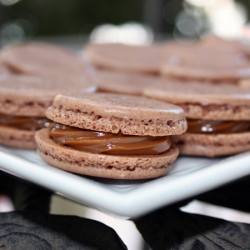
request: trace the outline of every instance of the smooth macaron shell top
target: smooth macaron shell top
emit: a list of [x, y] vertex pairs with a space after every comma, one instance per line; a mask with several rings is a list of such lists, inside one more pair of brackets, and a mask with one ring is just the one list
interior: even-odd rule
[[73, 52], [62, 47], [46, 43], [36, 42], [29, 42], [31, 43], [26, 43], [8, 46], [3, 48], [0, 53], [0, 61], [14, 72], [22, 74], [37, 75], [45, 75], [45, 76], [65, 73], [72, 74], [80, 74], [84, 73], [85, 69], [84, 61]]
[[240, 54], [245, 53], [243, 54], [249, 55], [250, 53], [250, 45], [243, 41], [245, 40], [235, 39], [225, 39], [212, 35], [208, 35], [204, 37], [203, 38], [201, 41], [202, 46], [206, 49], [207, 49], [216, 53], [219, 52], [219, 53], [223, 52], [229, 54]]
[[88, 78], [83, 75], [79, 76], [71, 76], [62, 74], [59, 76], [42, 77], [34, 76], [11, 75], [0, 80], [0, 113], [23, 116], [45, 116], [45, 112], [48, 107], [52, 104], [53, 100], [56, 95], [61, 93], [82, 92], [94, 92], [96, 89], [88, 79]]
[[[243, 78], [248, 78], [250, 74], [249, 46], [245, 46], [238, 41], [227, 41], [214, 37], [210, 37], [193, 44], [185, 46], [181, 46], [177, 44], [171, 48], [171, 55], [166, 63], [162, 65], [160, 71], [162, 75], [169, 76], [186, 80], [190, 79], [193, 80], [212, 81], [219, 82], [226, 81], [229, 83], [235, 82]], [[168, 47], [170, 50], [170, 43]]]
[[120, 71], [153, 74], [159, 74], [160, 66], [164, 63], [168, 61], [168, 50], [163, 46], [156, 44], [149, 46], [137, 46], [118, 44], [89, 44], [85, 49], [84, 54], [85, 53], [89, 61], [98, 68], [109, 69]]
[[128, 95], [101, 93], [92, 93], [94, 94], [57, 95], [54, 100], [53, 105], [47, 109], [46, 116], [53, 121], [67, 125], [80, 128], [115, 133], [120, 132], [124, 134], [135, 135], [163, 136], [177, 134], [183, 134], [186, 130], [186, 121], [184, 113], [182, 109], [174, 105], [147, 98]]
[[231, 120], [250, 120], [250, 91], [243, 89], [236, 85], [206, 83], [191, 81], [185, 82], [178, 80], [166, 80], [164, 84], [159, 84], [149, 87], [144, 90], [144, 95], [151, 98], [175, 104], [183, 108], [187, 118], [200, 119], [208, 119]]
[[235, 82], [243, 78], [250, 78], [250, 61], [246, 56], [242, 55], [212, 55], [208, 53], [207, 54], [191, 56], [183, 55], [175, 56], [166, 63], [162, 65], [160, 71], [163, 76], [173, 77], [185, 79], [194, 79], [205, 81], [215, 81], [217, 82], [226, 81], [230, 83]]

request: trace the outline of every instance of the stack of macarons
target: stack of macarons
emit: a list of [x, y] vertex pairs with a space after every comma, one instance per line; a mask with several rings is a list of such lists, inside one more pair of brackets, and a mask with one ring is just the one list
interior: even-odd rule
[[[138, 46], [103, 44], [90, 45], [86, 47], [86, 53], [91, 63], [103, 72], [104, 77], [100, 77], [99, 81], [100, 89], [109, 92], [125, 93], [126, 86], [133, 85], [135, 90], [138, 81], [130, 76], [136, 72], [145, 84], [138, 86], [139, 90], [137, 94], [142, 94], [147, 97], [178, 105], [184, 109], [189, 127], [184, 135], [173, 136], [173, 140], [180, 149], [180, 154], [212, 157], [229, 155], [250, 150], [249, 143], [249, 115], [248, 111], [250, 96], [250, 61], [249, 57], [250, 47], [238, 41], [228, 41], [213, 36], [209, 36], [202, 40], [188, 46], [171, 41], [146, 47]], [[120, 80], [114, 75], [118, 75], [126, 79], [130, 77], [130, 84]], [[118, 83], [112, 85], [111, 74]], [[144, 76], [149, 80], [143, 80]]]
[[0, 79], [0, 124], [1, 128], [0, 143], [9, 146], [27, 148], [35, 148], [43, 160], [56, 167], [72, 172], [105, 178], [138, 179], [154, 178], [166, 174], [179, 154], [211, 157], [229, 155], [250, 150], [250, 93], [237, 82], [250, 76], [249, 49], [238, 42], [226, 42], [213, 38], [187, 46], [171, 42], [149, 46], [131, 46], [116, 44], [88, 45], [85, 51], [89, 65], [93, 65], [94, 71], [87, 72], [87, 64], [74, 53], [52, 45], [39, 43], [22, 44], [5, 48], [0, 53], [0, 60], [8, 76]]
[[[98, 71], [94, 74], [90, 75], [84, 72], [83, 62], [72, 53], [52, 45], [37, 43], [31, 43], [5, 47], [0, 54], [0, 59], [5, 68], [12, 72], [9, 76], [0, 80], [0, 124], [1, 128], [0, 137], [0, 144], [13, 147], [32, 149], [38, 148], [38, 152], [45, 161], [52, 165], [72, 172], [100, 177], [130, 179], [141, 179], [152, 178], [167, 174], [180, 151], [171, 141], [171, 136], [181, 134], [186, 131], [187, 125], [183, 110], [179, 107], [167, 103], [133, 95], [141, 95], [144, 88], [153, 84], [159, 80], [154, 77], [148, 77], [134, 73], [130, 74]], [[121, 94], [94, 93], [96, 84], [102, 92], [112, 92]], [[117, 82], [121, 83], [117, 88]]]

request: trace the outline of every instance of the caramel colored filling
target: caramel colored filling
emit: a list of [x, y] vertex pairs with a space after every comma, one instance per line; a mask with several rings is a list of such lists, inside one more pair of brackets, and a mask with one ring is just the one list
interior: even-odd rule
[[50, 123], [50, 122], [47, 118], [43, 117], [34, 117], [16, 116], [10, 115], [0, 114], [0, 125], [3, 126], [10, 127], [22, 130], [32, 131], [36, 131], [43, 128], [48, 127], [49, 127]]
[[250, 131], [250, 122], [248, 121], [231, 121], [211, 120], [204, 120], [192, 119], [188, 119], [188, 128], [187, 132], [190, 133], [216, 133], [221, 134], [234, 133], [240, 133]]
[[162, 137], [140, 136], [124, 135], [120, 133], [116, 134], [87, 130], [76, 128], [71, 127], [52, 123], [49, 135], [52, 140], [56, 143], [62, 146], [67, 146], [79, 150], [94, 153], [106, 154], [115, 155], [154, 155], [163, 153], [169, 149], [171, 145], [170, 139], [168, 136]]

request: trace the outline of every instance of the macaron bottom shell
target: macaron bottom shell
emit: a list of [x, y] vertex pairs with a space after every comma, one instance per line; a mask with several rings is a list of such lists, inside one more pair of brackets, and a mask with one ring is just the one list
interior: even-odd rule
[[13, 128], [4, 126], [0, 126], [0, 143], [1, 145], [13, 147], [25, 149], [36, 149], [36, 143], [34, 138], [35, 136], [35, 131], [30, 131]]
[[245, 133], [221, 134], [206, 134], [186, 133], [182, 135], [178, 135], [172, 136], [172, 140], [176, 145], [179, 149], [181, 155], [186, 155], [201, 156], [212, 157], [232, 155], [250, 150], [250, 132], [243, 132]]
[[36, 132], [35, 138], [38, 149], [37, 148], [38, 153], [43, 160], [49, 164], [56, 167], [70, 172], [99, 177], [121, 179], [144, 179], [155, 178], [166, 174], [171, 170], [171, 166], [177, 157], [179, 152], [177, 147], [174, 145], [165, 153], [157, 155], [131, 155], [131, 156], [96, 154], [72, 149], [68, 147], [57, 145], [49, 136], [49, 129], [45, 128]]

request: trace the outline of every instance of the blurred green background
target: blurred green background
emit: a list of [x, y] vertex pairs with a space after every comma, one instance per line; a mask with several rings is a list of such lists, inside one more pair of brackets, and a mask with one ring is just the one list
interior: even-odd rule
[[105, 1], [99, 0], [93, 1], [71, 0], [52, 0], [48, 1], [44, 0], [21, 0], [13, 4], [7, 5], [2, 4], [0, 8], [1, 8], [0, 24], [2, 25], [8, 21], [13, 21], [18, 20], [24, 27], [27, 20], [25, 29], [34, 29], [26, 32], [32, 32], [36, 36], [71, 34], [87, 34], [96, 26], [102, 23], [109, 23], [118, 24], [126, 22], [129, 20], [142, 21], [143, 9], [143, 0], [128, 0], [124, 1], [118, 0], [113, 0]]
[[[249, 18], [250, 1], [246, 0], [240, 0], [236, 1], [232, 0], [159, 0], [114, 0], [104, 1], [98, 0], [94, 1], [80, 0], [52, 0], [48, 1], [44, 0], [0, 0], [0, 38], [4, 39], [9, 36], [23, 36], [26, 40], [34, 37], [64, 35], [88, 35], [96, 26], [104, 23], [117, 24], [122, 24], [131, 21], [149, 25], [155, 34], [165, 34], [172, 35], [175, 31], [177, 24], [178, 32], [188, 36], [193, 36], [199, 34], [208, 29], [209, 24], [206, 19], [207, 14], [203, 3], [216, 2], [219, 7], [231, 3], [240, 3], [242, 12], [245, 16], [244, 22], [248, 24]], [[178, 22], [177, 17], [180, 17], [184, 8], [185, 14], [189, 19], [178, 26]], [[232, 19], [232, 22], [237, 22]]]
[[135, 1], [131, 0], [121, 1], [114, 0], [104, 1], [99, 0], [93, 1], [71, 0], [53, 0], [49, 1], [43, 0], [22, 0], [12, 5], [2, 5], [2, 9], [3, 14], [1, 18], [3, 22], [9, 20], [19, 20], [21, 19], [29, 21], [35, 29], [35, 35], [48, 35], [71, 34], [75, 34], [88, 33], [97, 25], [104, 22], [119, 24], [131, 19], [133, 20], [140, 21], [142, 17], [142, 11], [141, 7], [143, 4], [143, 0]]
[[[88, 34], [98, 25], [103, 23], [120, 24], [131, 21], [147, 24], [156, 32], [163, 32], [171, 33], [174, 27], [173, 23], [166, 21], [163, 16], [164, 6], [172, 0], [110, 0], [106, 1], [98, 0], [94, 1], [72, 0], [52, 0], [48, 1], [44, 0], [0, 0], [0, 27], [11, 22], [18, 23], [28, 35], [38, 36], [76, 34]], [[182, 1], [175, 0], [176, 4], [170, 11], [173, 20], [175, 17], [182, 7]]]

